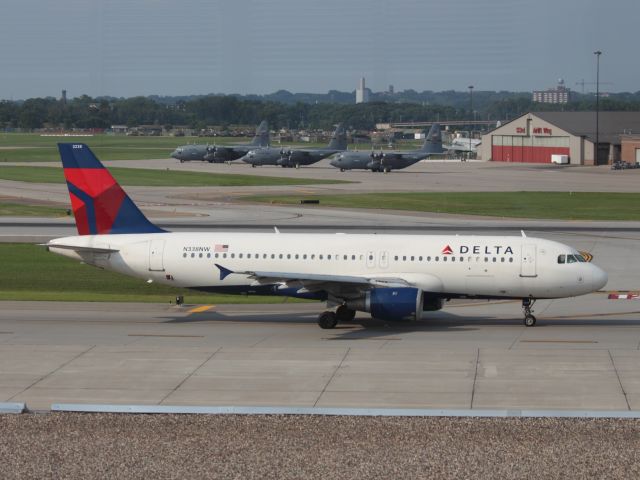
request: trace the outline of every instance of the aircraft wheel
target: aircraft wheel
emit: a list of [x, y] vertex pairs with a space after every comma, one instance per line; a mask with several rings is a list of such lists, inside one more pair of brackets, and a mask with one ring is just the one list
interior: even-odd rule
[[535, 326], [536, 322], [536, 318], [535, 316], [531, 314], [526, 314], [524, 320], [524, 325], [528, 327], [532, 327]]
[[330, 311], [326, 311], [319, 315], [318, 320], [318, 325], [323, 329], [332, 329], [337, 325], [338, 321], [337, 317], [335, 313]]
[[252, 168], [256, 168], [256, 164], [252, 164], [252, 166], [251, 164]]
[[391, 170], [387, 167], [386, 166], [383, 170], [383, 173], [389, 173], [390, 171]]
[[300, 164], [298, 163], [296, 163], [295, 166], [296, 169], [299, 169], [300, 168]]
[[180, 163], [184, 163], [184, 160], [182, 159], [180, 159]]
[[340, 168], [340, 171], [343, 172], [346, 170], [344, 168]]
[[336, 311], [336, 315], [338, 322], [345, 322], [352, 321], [355, 317], [357, 311], [350, 309], [345, 305], [340, 305]]

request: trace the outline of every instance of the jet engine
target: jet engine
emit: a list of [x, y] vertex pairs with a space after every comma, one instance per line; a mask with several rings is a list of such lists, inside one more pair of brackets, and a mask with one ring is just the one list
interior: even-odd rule
[[411, 320], [420, 320], [422, 312], [440, 310], [443, 305], [443, 300], [441, 297], [432, 295], [425, 295], [423, 291], [417, 288], [407, 287], [399, 288], [375, 288], [365, 293], [359, 298], [347, 300], [344, 305], [351, 310], [363, 311], [371, 313], [372, 317], [388, 321]]
[[345, 305], [349, 309], [367, 312], [371, 313], [372, 317], [389, 321], [400, 320], [415, 320], [420, 319], [423, 305], [423, 295], [422, 291], [416, 288], [375, 288], [365, 293], [360, 298], [347, 301]]

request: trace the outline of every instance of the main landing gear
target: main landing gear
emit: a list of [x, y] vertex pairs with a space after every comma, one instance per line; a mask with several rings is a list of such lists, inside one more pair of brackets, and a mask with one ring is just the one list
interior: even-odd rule
[[536, 317], [531, 313], [533, 312], [532, 308], [536, 300], [530, 297], [522, 299], [522, 306], [524, 314], [524, 325], [528, 327], [533, 327], [536, 323]]
[[339, 322], [345, 322], [353, 320], [357, 311], [348, 308], [344, 305], [340, 305], [337, 309], [335, 313], [331, 311], [326, 311], [320, 314], [317, 321], [319, 326], [323, 329], [331, 329], [335, 327]]

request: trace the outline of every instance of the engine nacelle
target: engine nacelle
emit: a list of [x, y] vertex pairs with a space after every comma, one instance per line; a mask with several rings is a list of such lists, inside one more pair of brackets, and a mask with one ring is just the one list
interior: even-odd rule
[[411, 320], [420, 320], [423, 309], [423, 293], [420, 289], [407, 287], [399, 288], [375, 288], [367, 292], [361, 297], [357, 299], [347, 301], [346, 306], [351, 309], [371, 313], [372, 317], [388, 321]]

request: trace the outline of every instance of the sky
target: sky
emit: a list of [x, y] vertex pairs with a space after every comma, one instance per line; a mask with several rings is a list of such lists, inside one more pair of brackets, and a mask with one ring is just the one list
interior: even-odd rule
[[[580, 81], [596, 82], [596, 50], [601, 50], [600, 65], [601, 91], [640, 91], [637, 24], [640, 17], [640, 0], [627, 0], [369, 0], [2, 0], [0, 19], [0, 100], [50, 96], [58, 97], [64, 88], [70, 97], [89, 96], [184, 95], [215, 93], [266, 94], [282, 89], [297, 92], [324, 93], [330, 90], [353, 91], [362, 75], [373, 91], [384, 91], [392, 84], [396, 90], [466, 90], [469, 85], [479, 90], [528, 91], [553, 87], [561, 77], [569, 88], [581, 91]], [[585, 91], [595, 91], [595, 85], [585, 85]]]

